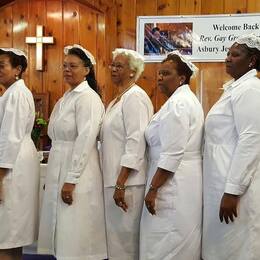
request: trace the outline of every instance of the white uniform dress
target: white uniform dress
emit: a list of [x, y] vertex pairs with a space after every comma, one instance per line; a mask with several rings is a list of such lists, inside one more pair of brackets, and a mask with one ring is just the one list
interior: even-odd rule
[[[144, 185], [146, 181], [146, 166], [147, 162], [145, 154], [146, 146], [144, 134], [145, 129], [151, 118], [153, 113], [153, 106], [148, 96], [143, 89], [135, 85], [124, 94], [118, 102], [114, 104], [115, 100], [111, 102], [107, 109], [103, 123], [101, 135], [102, 144], [103, 170], [105, 201], [106, 228], [107, 232], [108, 258], [111, 260], [137, 260], [139, 252], [139, 228], [142, 209], [144, 196]], [[120, 208], [116, 206], [113, 197], [115, 185], [122, 166], [128, 167], [133, 169], [126, 183], [125, 199], [129, 209], [126, 213]]]
[[[260, 108], [260, 81], [256, 76], [256, 70], [251, 70], [236, 81], [228, 82], [224, 87], [225, 91], [219, 100], [212, 108], [208, 114], [205, 124], [204, 178], [204, 205], [203, 238], [203, 260], [260, 260], [260, 163], [260, 118], [259, 114]], [[238, 207], [238, 216], [233, 223], [221, 223], [219, 219], [219, 210], [221, 199], [224, 192], [241, 196]]]
[[1, 225], [0, 232], [0, 249], [14, 248], [32, 244], [36, 240], [38, 231], [38, 216], [39, 172], [39, 162], [36, 149], [31, 138], [31, 133], [35, 118], [35, 110], [33, 97], [29, 89], [25, 86], [24, 81], [21, 79], [11, 85], [5, 92], [1, 98], [0, 105], [0, 167], [8, 169], [3, 181], [3, 197], [4, 201], [0, 204], [0, 221]]
[[[46, 183], [41, 214], [38, 248], [39, 253], [52, 254], [56, 255], [57, 260], [98, 260], [106, 258], [105, 222], [104, 217], [103, 188], [97, 148], [97, 140], [104, 112], [104, 108], [100, 98], [90, 87], [85, 80], [74, 89], [65, 93], [55, 106], [50, 118], [48, 130], [48, 134], [52, 140], [52, 147], [49, 156], [47, 170]], [[76, 184], [73, 194], [73, 202], [70, 206], [62, 201], [61, 194], [61, 190], [65, 182]]]
[[142, 216], [140, 232], [140, 260], [199, 260], [201, 251], [201, 232], [202, 210], [202, 164], [201, 147], [203, 131], [204, 115], [201, 105], [195, 95], [193, 94], [188, 85], [183, 85], [178, 88], [155, 115], [152, 119], [145, 132], [146, 139], [149, 146], [149, 163], [148, 180], [146, 190], [147, 193], [152, 179], [158, 167], [173, 172], [164, 185], [158, 190], [155, 205], [156, 215], [151, 215], [144, 205]]

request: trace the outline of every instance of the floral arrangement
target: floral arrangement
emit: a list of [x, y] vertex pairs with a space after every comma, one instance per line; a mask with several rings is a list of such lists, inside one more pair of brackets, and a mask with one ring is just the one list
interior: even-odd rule
[[41, 134], [43, 129], [47, 126], [47, 122], [40, 114], [40, 112], [36, 112], [36, 114], [34, 124], [31, 135], [33, 141], [37, 149], [39, 148], [39, 143]]

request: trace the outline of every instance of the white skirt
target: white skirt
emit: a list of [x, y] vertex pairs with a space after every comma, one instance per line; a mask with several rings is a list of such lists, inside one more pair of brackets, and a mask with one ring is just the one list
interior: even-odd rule
[[114, 187], [104, 188], [105, 200], [105, 208], [106, 226], [107, 238], [108, 256], [109, 260], [139, 260], [139, 234], [141, 214], [143, 205], [145, 188], [144, 185], [140, 185], [136, 186], [130, 186], [126, 188], [125, 195], [125, 199], [129, 209], [125, 212], [115, 204], [113, 197], [114, 191]]

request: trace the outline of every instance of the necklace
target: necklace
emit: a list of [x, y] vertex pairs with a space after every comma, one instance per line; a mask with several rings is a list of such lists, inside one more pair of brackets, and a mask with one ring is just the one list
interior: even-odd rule
[[115, 104], [120, 100], [123, 95], [124, 94], [131, 88], [132, 88], [133, 85], [135, 85], [135, 83], [132, 83], [129, 87], [124, 90], [123, 92], [116, 96], [114, 104]]

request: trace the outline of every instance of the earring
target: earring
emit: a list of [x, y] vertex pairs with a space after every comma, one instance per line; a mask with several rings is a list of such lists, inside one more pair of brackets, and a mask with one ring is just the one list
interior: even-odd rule
[[130, 75], [131, 78], [135, 76], [134, 75], [132, 72]]
[[15, 75], [15, 79], [18, 80], [19, 80], [19, 76], [17, 75]]
[[181, 80], [179, 85], [180, 87], [183, 83], [183, 80], [182, 82]]
[[253, 64], [251, 62], [248, 67], [251, 68], [252, 68]]

